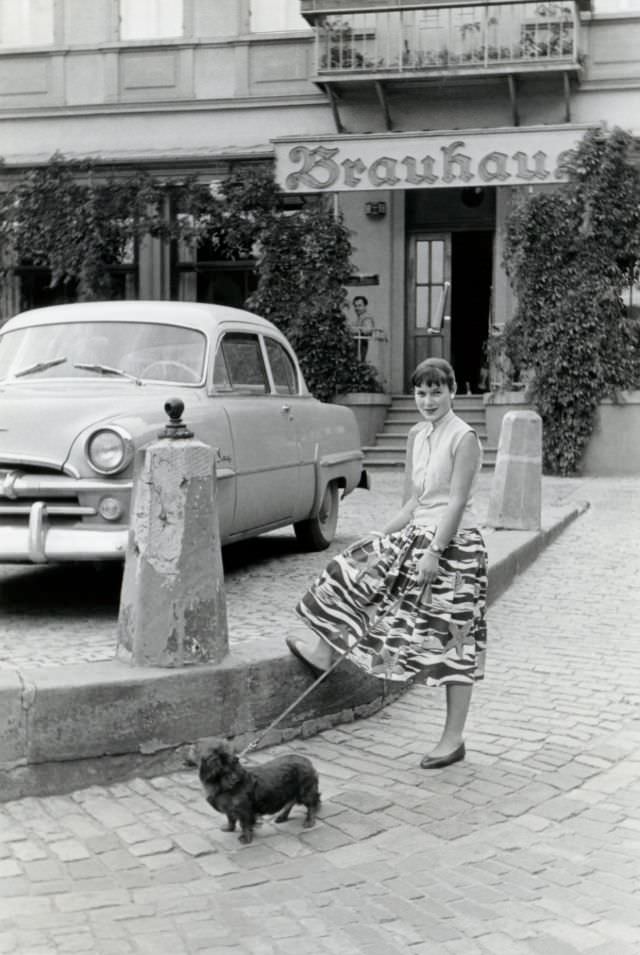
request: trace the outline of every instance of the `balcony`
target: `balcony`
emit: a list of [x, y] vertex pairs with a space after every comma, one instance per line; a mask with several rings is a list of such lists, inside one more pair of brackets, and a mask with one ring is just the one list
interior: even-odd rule
[[558, 2], [499, 2], [444, 4], [414, 4], [373, 0], [367, 3], [320, 0], [301, 0], [301, 10], [315, 30], [315, 81], [333, 97], [339, 97], [350, 88], [375, 84], [380, 99], [384, 98], [384, 91], [401, 81], [414, 83], [442, 82], [448, 78], [495, 77], [503, 75], [508, 78], [515, 112], [515, 79], [525, 74], [557, 73], [563, 75], [568, 109], [569, 78], [580, 74], [579, 31], [579, 7], [590, 0], [562, 0]]

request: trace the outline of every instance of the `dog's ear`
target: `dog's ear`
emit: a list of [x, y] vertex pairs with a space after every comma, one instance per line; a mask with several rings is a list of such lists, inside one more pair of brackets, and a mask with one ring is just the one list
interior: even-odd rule
[[199, 762], [197, 756], [196, 752], [196, 748], [194, 745], [190, 745], [187, 750], [183, 758], [183, 765], [190, 768], [197, 767]]

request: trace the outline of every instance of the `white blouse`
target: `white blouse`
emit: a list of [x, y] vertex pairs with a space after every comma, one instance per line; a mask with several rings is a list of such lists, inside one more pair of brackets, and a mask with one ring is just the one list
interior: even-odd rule
[[[412, 521], [422, 527], [435, 529], [442, 517], [449, 502], [455, 454], [461, 439], [468, 433], [476, 434], [474, 430], [450, 410], [435, 428], [429, 421], [417, 431], [412, 450], [411, 471], [413, 494], [418, 498]], [[474, 496], [482, 463], [482, 445], [475, 435], [481, 453], [472, 483], [468, 500], [459, 525], [459, 529], [479, 527], [479, 520], [474, 508]]]

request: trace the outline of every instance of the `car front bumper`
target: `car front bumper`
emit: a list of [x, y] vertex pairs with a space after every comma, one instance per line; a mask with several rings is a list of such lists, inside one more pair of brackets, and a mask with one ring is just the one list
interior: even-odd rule
[[63, 561], [114, 560], [124, 560], [128, 539], [128, 528], [100, 528], [56, 527], [48, 525], [46, 507], [39, 502], [32, 505], [28, 525], [0, 525], [0, 563], [42, 563]]
[[128, 529], [121, 521], [112, 525], [93, 522], [97, 515], [97, 504], [102, 494], [124, 495], [123, 502], [130, 496], [132, 481], [107, 481], [92, 479], [78, 479], [60, 475], [34, 475], [13, 471], [0, 471], [0, 563], [42, 563], [62, 561], [121, 560], [125, 557], [128, 539]]

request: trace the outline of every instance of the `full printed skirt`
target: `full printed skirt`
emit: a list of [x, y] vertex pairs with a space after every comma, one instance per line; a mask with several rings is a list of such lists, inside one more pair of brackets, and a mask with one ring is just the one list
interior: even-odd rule
[[433, 685], [473, 683], [483, 678], [487, 638], [486, 627], [487, 555], [482, 535], [478, 529], [463, 529], [453, 538], [440, 558], [440, 572], [429, 589], [418, 583], [417, 564], [433, 538], [433, 531], [410, 524], [400, 531], [385, 535], [371, 535], [360, 540], [332, 559], [296, 607], [296, 612], [315, 633], [339, 652], [349, 651], [349, 659], [363, 670], [377, 677], [398, 682], [414, 681]]

